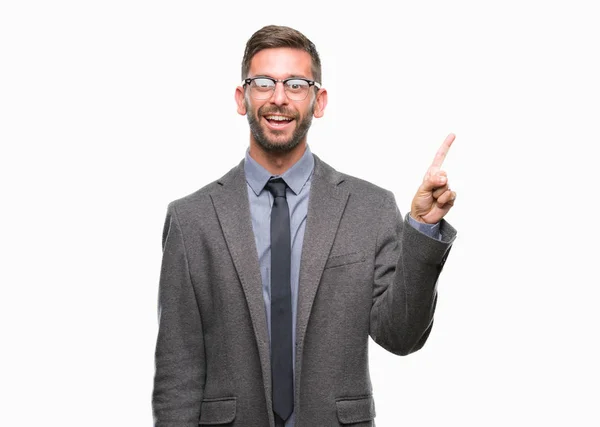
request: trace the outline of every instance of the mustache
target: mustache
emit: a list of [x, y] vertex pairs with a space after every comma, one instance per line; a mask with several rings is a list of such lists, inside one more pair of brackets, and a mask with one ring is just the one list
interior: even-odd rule
[[272, 108], [264, 106], [258, 109], [258, 111], [259, 115], [266, 116], [264, 115], [278, 114], [290, 117], [297, 119], [299, 115], [298, 114], [297, 112], [291, 111], [286, 109], [276, 108]]

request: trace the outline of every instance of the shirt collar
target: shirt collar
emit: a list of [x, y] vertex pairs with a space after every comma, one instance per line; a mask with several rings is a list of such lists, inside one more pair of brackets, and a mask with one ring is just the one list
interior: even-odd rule
[[250, 156], [248, 147], [245, 157], [244, 168], [247, 182], [257, 196], [260, 194], [267, 182], [272, 177], [281, 177], [296, 195], [300, 193], [309, 179], [314, 168], [314, 158], [307, 143], [306, 149], [302, 157], [291, 167], [281, 175], [272, 175], [263, 167]]

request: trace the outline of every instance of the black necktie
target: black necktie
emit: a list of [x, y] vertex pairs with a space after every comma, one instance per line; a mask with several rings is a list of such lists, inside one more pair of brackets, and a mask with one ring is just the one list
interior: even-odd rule
[[286, 198], [286, 183], [280, 178], [267, 182], [266, 187], [274, 197], [271, 213], [270, 233], [271, 237], [271, 354], [273, 397], [273, 410], [282, 420], [286, 420], [292, 412], [294, 403], [292, 357], [292, 319], [291, 300], [290, 267], [291, 255], [290, 220], [288, 204]]

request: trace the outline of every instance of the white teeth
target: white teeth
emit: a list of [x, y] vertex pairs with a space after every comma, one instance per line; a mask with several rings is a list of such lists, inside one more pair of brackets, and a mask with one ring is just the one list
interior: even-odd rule
[[265, 116], [267, 120], [284, 121], [291, 121], [292, 119], [287, 117], [279, 116]]

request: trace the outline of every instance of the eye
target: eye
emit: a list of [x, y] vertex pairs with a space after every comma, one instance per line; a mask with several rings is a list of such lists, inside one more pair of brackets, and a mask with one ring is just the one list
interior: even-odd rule
[[253, 84], [258, 88], [265, 89], [269, 89], [273, 87], [274, 85], [273, 81], [269, 79], [263, 78], [259, 78], [252, 81]]
[[286, 83], [287, 88], [293, 91], [300, 91], [308, 87], [308, 82], [298, 79], [291, 79], [293, 80], [288, 80]]

